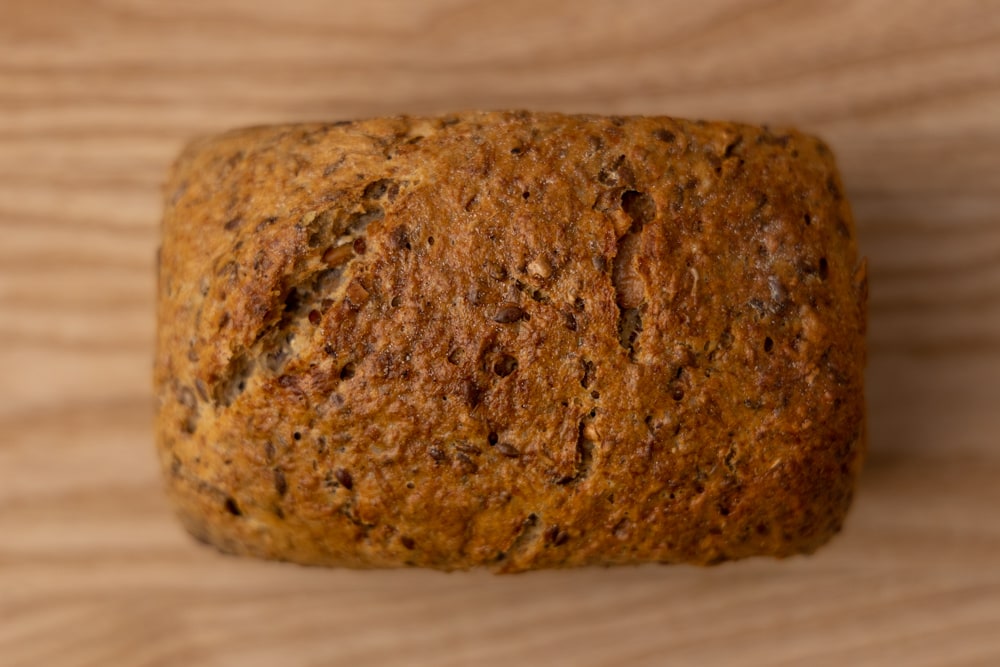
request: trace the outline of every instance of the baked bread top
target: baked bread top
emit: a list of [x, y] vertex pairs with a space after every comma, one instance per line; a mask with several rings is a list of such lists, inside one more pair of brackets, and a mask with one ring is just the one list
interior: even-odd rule
[[491, 567], [502, 570], [653, 561], [708, 563], [754, 555], [811, 552], [839, 530], [849, 504], [863, 449], [863, 381], [866, 278], [857, 254], [851, 215], [829, 148], [812, 136], [737, 124], [515, 112], [250, 128], [195, 142], [186, 149], [169, 176], [160, 260], [156, 381], [158, 446], [170, 493], [189, 531], [227, 551], [318, 564], [365, 566]]

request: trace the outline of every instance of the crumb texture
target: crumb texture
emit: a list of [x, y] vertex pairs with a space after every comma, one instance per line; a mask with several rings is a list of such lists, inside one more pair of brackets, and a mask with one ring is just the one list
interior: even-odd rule
[[662, 562], [714, 563], [757, 555], [785, 556], [814, 551], [839, 530], [849, 506], [864, 447], [863, 384], [866, 274], [857, 254], [852, 217], [829, 149], [811, 136], [728, 123], [511, 112], [251, 128], [192, 143], [175, 164], [167, 186], [158, 289], [158, 334], [155, 370], [158, 450], [170, 494], [189, 532], [224, 551], [319, 565], [460, 569], [483, 566], [504, 572], [595, 564]]

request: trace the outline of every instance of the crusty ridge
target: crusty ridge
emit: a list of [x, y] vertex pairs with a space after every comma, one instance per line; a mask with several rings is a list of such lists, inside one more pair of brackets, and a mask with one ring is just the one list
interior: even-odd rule
[[601, 563], [696, 562], [813, 551], [840, 529], [863, 452], [864, 268], [858, 261], [851, 216], [829, 149], [812, 137], [731, 123], [521, 113], [465, 113], [438, 119], [401, 118], [246, 129], [192, 144], [177, 161], [167, 186], [160, 271], [157, 359], [158, 445], [169, 491], [189, 531], [226, 551], [318, 564], [364, 566], [492, 567], [504, 571]]

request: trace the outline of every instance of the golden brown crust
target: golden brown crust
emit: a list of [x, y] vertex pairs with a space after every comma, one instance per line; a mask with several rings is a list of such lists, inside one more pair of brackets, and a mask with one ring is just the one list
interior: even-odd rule
[[175, 165], [168, 184], [160, 271], [156, 381], [158, 446], [170, 494], [190, 532], [225, 551], [314, 564], [366, 567], [413, 565], [447, 569], [487, 566], [501, 571], [650, 561], [709, 563], [744, 557], [812, 552], [838, 531], [848, 508], [864, 445], [862, 388], [866, 277], [858, 260], [851, 216], [829, 149], [812, 137], [735, 124], [518, 112], [252, 128], [193, 143]]

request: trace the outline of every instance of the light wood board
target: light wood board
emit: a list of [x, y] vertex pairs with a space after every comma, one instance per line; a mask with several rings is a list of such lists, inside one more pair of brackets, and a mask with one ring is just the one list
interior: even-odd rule
[[[0, 665], [802, 665], [1000, 665], [1000, 3], [988, 1], [650, 1], [432, 0], [311, 1], [5, 0], [0, 4]], [[154, 258], [164, 170], [187, 138], [239, 125], [465, 109], [521, 108], [612, 113], [651, 113], [796, 125], [827, 138], [838, 155], [870, 265], [869, 461], [847, 530], [817, 556], [780, 562], [752, 561], [713, 568], [651, 567], [543, 573], [500, 578], [481, 573], [323, 571], [222, 557], [185, 536], [161, 496], [151, 437]]]

